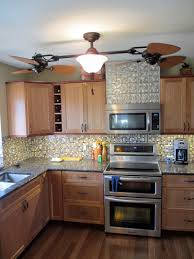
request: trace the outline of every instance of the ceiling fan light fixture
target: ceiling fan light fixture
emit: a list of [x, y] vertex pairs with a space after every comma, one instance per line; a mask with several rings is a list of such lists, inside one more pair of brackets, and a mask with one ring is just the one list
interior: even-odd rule
[[86, 54], [78, 56], [76, 59], [80, 64], [84, 70], [85, 71], [88, 73], [97, 73], [101, 69], [103, 65], [108, 59], [106, 56], [98, 54], [90, 53], [86, 53]]
[[99, 54], [97, 50], [93, 47], [93, 43], [100, 38], [100, 34], [96, 32], [88, 32], [83, 35], [84, 39], [90, 43], [90, 47], [87, 51], [86, 54], [78, 56], [76, 59], [80, 64], [84, 70], [85, 71], [88, 73], [96, 73], [101, 70], [101, 69], [103, 65], [108, 59], [106, 56]]

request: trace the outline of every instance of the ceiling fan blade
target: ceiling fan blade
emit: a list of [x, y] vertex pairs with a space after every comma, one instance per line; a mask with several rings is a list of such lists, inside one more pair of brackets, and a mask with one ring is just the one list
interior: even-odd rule
[[55, 65], [53, 66], [49, 69], [53, 72], [61, 74], [70, 74], [75, 73], [76, 69], [76, 66], [72, 65]]
[[19, 74], [29, 74], [34, 72], [30, 69], [24, 69], [22, 70], [14, 71], [11, 73], [16, 75]]
[[178, 64], [183, 63], [183, 61], [187, 58], [184, 56], [169, 56], [171, 57], [162, 58], [158, 63], [161, 69], [166, 69], [174, 66]]
[[150, 43], [147, 48], [147, 53], [152, 54], [154, 54], [158, 53], [162, 55], [168, 55], [178, 52], [181, 48], [177, 46], [169, 44], [159, 43]]
[[9, 56], [19, 61], [26, 63], [27, 64], [38, 65], [40, 64], [36, 61], [32, 59], [25, 58], [17, 56], [11, 56], [13, 55]]

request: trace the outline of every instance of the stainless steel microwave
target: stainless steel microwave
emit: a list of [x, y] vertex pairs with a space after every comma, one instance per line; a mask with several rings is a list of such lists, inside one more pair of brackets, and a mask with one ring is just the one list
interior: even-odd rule
[[113, 105], [106, 105], [106, 125], [107, 133], [119, 134], [142, 133], [146, 133], [155, 134], [160, 133], [160, 104], [152, 103], [147, 103], [145, 104], [135, 104]]

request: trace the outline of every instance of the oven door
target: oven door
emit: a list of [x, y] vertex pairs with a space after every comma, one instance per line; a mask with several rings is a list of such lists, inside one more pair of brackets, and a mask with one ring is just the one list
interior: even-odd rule
[[109, 175], [105, 175], [104, 178], [104, 188], [105, 196], [109, 196], [132, 197], [140, 197], [157, 198], [161, 198], [161, 177], [152, 177], [130, 176], [121, 176]]
[[133, 110], [133, 111], [124, 110], [121, 110], [117, 111], [108, 111], [106, 112], [107, 126], [107, 131], [110, 133], [118, 134], [139, 133], [144, 133], [149, 131], [150, 127], [150, 113], [146, 111], [144, 111], [146, 112]]
[[131, 234], [135, 235], [152, 236], [161, 236], [161, 199], [146, 199], [124, 198], [105, 197], [105, 231], [110, 233]]

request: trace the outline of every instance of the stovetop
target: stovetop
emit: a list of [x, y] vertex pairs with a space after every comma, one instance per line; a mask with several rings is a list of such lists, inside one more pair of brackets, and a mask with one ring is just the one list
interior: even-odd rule
[[121, 163], [115, 162], [111, 163], [111, 161], [106, 168], [104, 172], [104, 174], [115, 175], [126, 175], [133, 176], [131, 175], [140, 176], [159, 176], [161, 175], [161, 171], [158, 163], [125, 163], [127, 162]]

